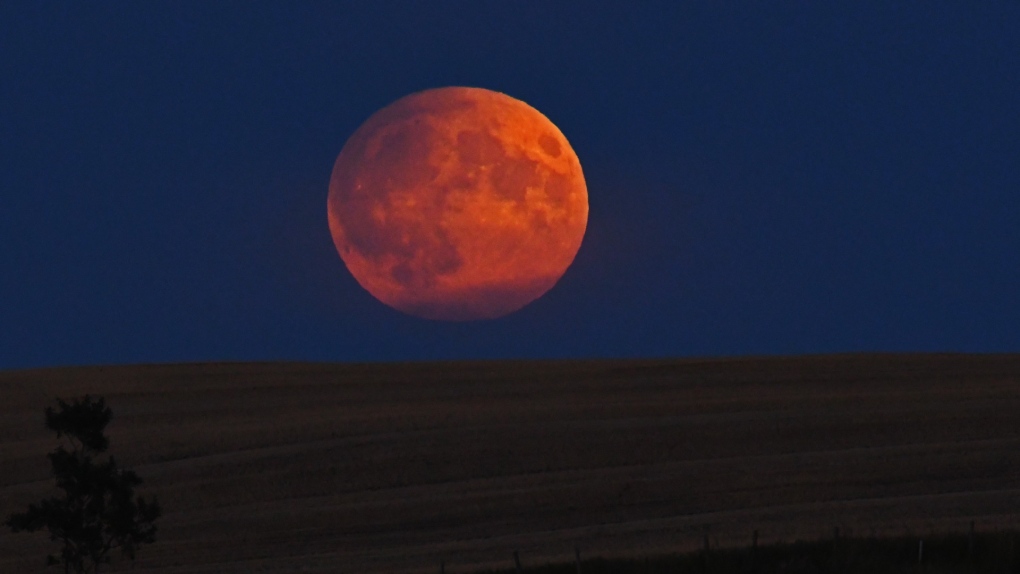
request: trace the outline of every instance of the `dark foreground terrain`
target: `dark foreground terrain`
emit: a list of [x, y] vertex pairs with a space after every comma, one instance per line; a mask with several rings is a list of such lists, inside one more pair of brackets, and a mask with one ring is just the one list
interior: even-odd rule
[[[1014, 574], [1020, 571], [1020, 531], [998, 531], [989, 533], [965, 533], [948, 535], [908, 536], [889, 538], [854, 538], [834, 537], [829, 539], [736, 548], [714, 549], [641, 558], [619, 559], [582, 559], [578, 553], [574, 561], [521, 568], [521, 574], [946, 574]], [[506, 568], [501, 570], [485, 570], [483, 574], [516, 574], [516, 568]]]
[[[57, 443], [44, 429], [42, 411], [56, 397], [103, 394], [114, 411], [110, 452], [146, 479], [143, 492], [157, 494], [164, 508], [158, 544], [143, 548], [133, 571], [165, 574], [277, 572], [438, 572], [441, 559], [449, 572], [512, 567], [515, 549], [525, 565], [573, 560], [575, 545], [587, 556], [638, 557], [698, 549], [707, 533], [711, 547], [747, 546], [756, 528], [762, 543], [831, 538], [835, 527], [850, 535], [895, 537], [966, 530], [973, 519], [980, 533], [1020, 526], [1020, 355], [850, 355], [844, 356], [720, 360], [446, 363], [389, 365], [217, 364], [75, 368], [0, 373], [0, 513], [3, 517], [52, 492], [45, 455]], [[0, 573], [41, 573], [48, 537], [0, 532]]]

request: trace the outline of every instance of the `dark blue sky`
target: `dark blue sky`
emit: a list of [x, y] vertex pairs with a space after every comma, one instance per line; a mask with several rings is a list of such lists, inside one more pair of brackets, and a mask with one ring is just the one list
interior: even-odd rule
[[[1020, 351], [1020, 2], [439, 2], [24, 2], [0, 5], [0, 368], [102, 363], [287, 359], [340, 361], [527, 357], [695, 356], [853, 351]], [[538, 108], [562, 129], [579, 155], [590, 190], [589, 232], [573, 265], [552, 292], [514, 315], [488, 322], [440, 323], [411, 318], [380, 304], [358, 286], [334, 251], [326, 221], [326, 194], [332, 164], [348, 136], [373, 112], [407, 93], [447, 85], [477, 86], [505, 92]]]

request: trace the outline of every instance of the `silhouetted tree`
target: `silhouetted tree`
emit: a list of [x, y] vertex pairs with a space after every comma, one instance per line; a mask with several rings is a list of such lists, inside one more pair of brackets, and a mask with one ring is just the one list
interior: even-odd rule
[[6, 523], [14, 532], [49, 530], [51, 540], [61, 542], [61, 554], [48, 556], [48, 565], [63, 565], [65, 574], [95, 574], [101, 566], [110, 562], [112, 552], [117, 550], [133, 561], [138, 545], [155, 542], [155, 521], [162, 512], [155, 497], [150, 500], [134, 496], [134, 488], [143, 482], [134, 471], [119, 469], [113, 457], [99, 458], [110, 445], [103, 431], [113, 417], [103, 398], [87, 396], [68, 403], [57, 398], [57, 409], [46, 408], [46, 426], [67, 441], [48, 454], [57, 488], [63, 491], [63, 495], [31, 504], [26, 512], [12, 514]]

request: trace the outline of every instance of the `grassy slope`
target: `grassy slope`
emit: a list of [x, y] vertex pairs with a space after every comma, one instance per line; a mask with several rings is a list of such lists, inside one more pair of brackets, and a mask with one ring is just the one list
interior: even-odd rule
[[[582, 574], [922, 574], [1009, 574], [1020, 571], [1020, 537], [1016, 531], [918, 537], [874, 538], [839, 538], [765, 546], [702, 551], [632, 559], [582, 559], [579, 566], [577, 561], [546, 564], [522, 568], [523, 574], [578, 574], [578, 565]], [[517, 571], [513, 567], [487, 571], [483, 574], [511, 574]]]
[[[827, 536], [837, 524], [844, 532], [890, 534], [962, 528], [973, 518], [983, 530], [1016, 525], [1020, 502], [1020, 356], [864, 355], [773, 359], [365, 365], [260, 364], [181, 365], [62, 369], [0, 373], [0, 514], [7, 515], [50, 491], [44, 454], [55, 445], [41, 425], [42, 410], [53, 399], [89, 392], [104, 395], [114, 411], [111, 450], [124, 465], [136, 468], [166, 508], [158, 545], [144, 549], [134, 571], [175, 573], [436, 571], [442, 558], [451, 572], [507, 565], [515, 548], [530, 563], [569, 559], [576, 543], [589, 555], [646, 555], [699, 547], [706, 530], [714, 545], [745, 545], [753, 528], [761, 532], [761, 543]], [[47, 538], [0, 532], [0, 572], [36, 572]]]

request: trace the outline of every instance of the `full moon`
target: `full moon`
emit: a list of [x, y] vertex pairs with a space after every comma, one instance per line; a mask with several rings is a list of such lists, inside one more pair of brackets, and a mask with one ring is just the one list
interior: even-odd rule
[[516, 311], [550, 290], [573, 261], [585, 234], [588, 212], [587, 188], [577, 156], [560, 130], [538, 110], [505, 94], [478, 88], [447, 87], [410, 94], [371, 115], [347, 141], [336, 160], [331, 177], [327, 204], [329, 225], [336, 250], [358, 283], [382, 303], [408, 314], [429, 319], [459, 321], [496, 318]]

